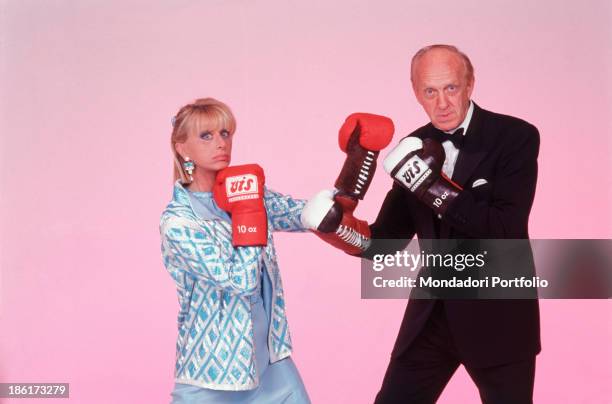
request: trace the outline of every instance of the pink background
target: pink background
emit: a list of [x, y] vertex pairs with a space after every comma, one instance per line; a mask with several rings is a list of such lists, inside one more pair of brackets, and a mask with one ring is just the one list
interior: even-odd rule
[[[0, 380], [6, 382], [69, 382], [74, 403], [168, 403], [172, 384], [177, 305], [174, 285], [161, 263], [158, 228], [159, 214], [171, 196], [170, 119], [180, 106], [198, 97], [213, 96], [230, 104], [239, 120], [232, 163], [257, 162], [265, 168], [269, 187], [304, 199], [333, 183], [345, 156], [337, 149], [336, 132], [346, 115], [356, 110], [385, 114], [395, 119], [398, 138], [428, 121], [413, 97], [409, 83], [409, 60], [418, 47], [433, 43], [454, 43], [470, 55], [476, 71], [475, 101], [487, 109], [522, 117], [541, 129], [540, 175], [530, 229], [532, 238], [609, 238], [612, 232], [611, 163], [612, 13], [610, 1], [386, 1], [383, 5], [370, 1], [120, 1], [0, 0], [1, 137], [0, 150]], [[405, 300], [360, 301], [359, 262], [305, 234], [280, 234], [276, 237], [295, 347], [295, 359], [314, 403], [371, 403], [380, 385], [405, 306]], [[538, 356], [535, 398], [537, 403], [602, 403], [610, 401], [612, 319], [610, 301], [541, 301], [543, 352]], [[440, 403], [477, 403], [477, 390], [461, 368], [444, 391]], [[356, 214], [373, 221], [390, 182], [380, 167], [369, 193]]]

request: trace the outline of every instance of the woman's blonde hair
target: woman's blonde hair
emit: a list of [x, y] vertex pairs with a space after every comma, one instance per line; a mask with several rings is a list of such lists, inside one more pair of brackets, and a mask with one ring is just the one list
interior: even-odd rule
[[230, 108], [225, 104], [213, 98], [200, 98], [189, 104], [182, 107], [172, 119], [173, 130], [171, 136], [171, 148], [174, 158], [174, 181], [179, 180], [184, 184], [190, 183], [189, 176], [185, 171], [183, 165], [185, 161], [181, 155], [176, 151], [176, 143], [182, 143], [186, 141], [187, 137], [190, 133], [199, 133], [206, 130], [219, 129], [224, 129], [228, 130], [230, 134], [234, 134], [236, 127], [236, 122], [233, 114]]

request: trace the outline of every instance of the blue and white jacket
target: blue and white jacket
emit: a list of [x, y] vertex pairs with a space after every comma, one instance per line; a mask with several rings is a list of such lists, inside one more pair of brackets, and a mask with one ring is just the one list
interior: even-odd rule
[[231, 225], [220, 218], [201, 218], [195, 213], [187, 190], [177, 181], [174, 187], [173, 199], [162, 213], [160, 227], [162, 242], [162, 255], [165, 266], [176, 283], [179, 303], [178, 330], [176, 353], [175, 382], [219, 390], [248, 390], [257, 387], [259, 383], [254, 351], [253, 330], [250, 296], [258, 291], [261, 264], [265, 266], [272, 284], [272, 303], [268, 342], [271, 363], [290, 356], [292, 348], [286, 315], [283, 289], [272, 235], [274, 231], [306, 231], [299, 219], [305, 202], [265, 189], [264, 200], [268, 218], [268, 242], [266, 247], [233, 247]]

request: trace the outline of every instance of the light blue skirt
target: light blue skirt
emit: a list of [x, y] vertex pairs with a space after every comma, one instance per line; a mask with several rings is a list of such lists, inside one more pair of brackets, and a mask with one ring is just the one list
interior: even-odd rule
[[176, 383], [172, 396], [172, 404], [196, 404], [213, 403], [217, 404], [232, 403], [285, 404], [311, 404], [300, 376], [291, 358], [289, 357], [270, 365], [261, 377], [259, 386], [255, 389], [243, 391], [229, 391], [213, 390], [185, 384]]
[[260, 378], [258, 387], [252, 390], [234, 391], [214, 390], [186, 384], [176, 383], [172, 395], [172, 404], [196, 404], [213, 403], [217, 404], [230, 403], [277, 404], [311, 404], [302, 380], [296, 367], [291, 357], [286, 358], [271, 364], [269, 360], [269, 353], [267, 341], [269, 326], [269, 314], [265, 308], [270, 307], [271, 287], [269, 279], [264, 269], [262, 278], [263, 288], [251, 298], [253, 317], [253, 329], [256, 358], [256, 364]]

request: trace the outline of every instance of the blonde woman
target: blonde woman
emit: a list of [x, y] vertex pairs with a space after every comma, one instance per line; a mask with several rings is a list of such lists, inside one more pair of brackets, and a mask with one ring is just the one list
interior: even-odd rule
[[174, 389], [172, 393], [172, 403], [310, 403], [309, 398], [297, 369], [291, 358], [292, 346], [286, 316], [284, 294], [272, 236], [273, 231], [306, 231], [299, 219], [305, 203], [264, 188], [263, 170], [257, 165], [229, 167], [236, 122], [228, 105], [211, 98], [204, 98], [183, 106], [174, 117], [171, 144], [175, 162], [174, 171], [175, 181], [172, 200], [162, 214], [160, 228], [164, 263], [177, 287], [179, 306]]

